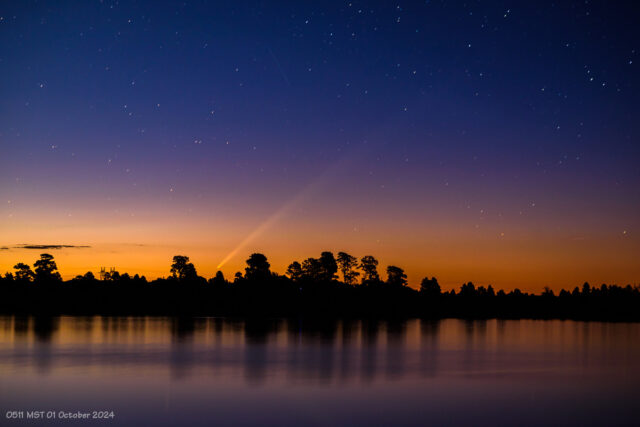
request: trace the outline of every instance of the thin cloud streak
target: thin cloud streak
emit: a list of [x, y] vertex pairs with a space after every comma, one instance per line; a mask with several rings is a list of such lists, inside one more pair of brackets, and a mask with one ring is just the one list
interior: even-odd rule
[[[71, 245], [59, 244], [45, 245], [37, 244], [39, 245], [33, 244], [26, 244], [22, 245], [11, 246], [14, 249], [33, 249], [37, 250], [46, 249], [53, 249], [55, 250], [69, 248], [76, 248], [80, 249], [85, 248], [91, 248], [91, 246], [85, 245]], [[7, 248], [1, 248], [4, 249], [9, 249]]]

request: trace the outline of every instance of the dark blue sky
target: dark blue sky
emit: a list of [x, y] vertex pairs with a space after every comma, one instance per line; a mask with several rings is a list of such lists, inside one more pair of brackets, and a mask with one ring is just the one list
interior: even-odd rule
[[[88, 224], [108, 211], [139, 213], [151, 207], [180, 215], [216, 213], [218, 220], [247, 215], [246, 232], [302, 192], [311, 202], [296, 207], [301, 231], [317, 224], [370, 224], [369, 242], [381, 241], [373, 229], [388, 227], [389, 222], [403, 223], [396, 234], [428, 223], [460, 231], [459, 240], [486, 224], [495, 234], [505, 227], [533, 233], [547, 228], [573, 236], [632, 235], [640, 223], [639, 75], [640, 7], [633, 2], [511, 2], [507, 1], [335, 2], [27, 2], [3, 2], [0, 8], [0, 98], [1, 190], [7, 200], [0, 226], [18, 231], [53, 218], [74, 215]], [[332, 236], [349, 247], [349, 236]], [[50, 218], [38, 218], [34, 211], [46, 211]], [[638, 255], [636, 241], [628, 255]]]

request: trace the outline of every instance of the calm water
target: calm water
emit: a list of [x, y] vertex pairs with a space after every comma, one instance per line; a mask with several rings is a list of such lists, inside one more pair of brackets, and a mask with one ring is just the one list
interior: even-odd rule
[[[260, 321], [208, 318], [189, 320], [162, 318], [36, 318], [0, 317], [0, 425], [136, 425], [324, 425], [640, 425], [640, 324], [585, 323], [566, 321], [475, 321], [447, 320], [436, 322], [409, 321], [405, 322], [340, 321], [319, 324], [306, 321]], [[115, 418], [95, 421], [6, 419], [6, 412], [14, 410], [25, 411], [114, 411]]]

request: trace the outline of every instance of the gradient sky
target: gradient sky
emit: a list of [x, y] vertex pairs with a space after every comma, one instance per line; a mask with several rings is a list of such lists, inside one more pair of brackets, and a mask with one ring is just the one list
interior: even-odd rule
[[219, 264], [227, 277], [241, 269], [250, 252], [263, 251], [280, 274], [290, 262], [331, 250], [378, 257], [382, 271], [389, 263], [404, 267], [414, 287], [426, 275], [438, 277], [444, 288], [458, 287], [463, 281], [534, 291], [546, 286], [571, 288], [582, 283], [640, 283], [640, 28], [640, 8], [633, 2], [571, 1], [269, 2], [122, 2], [106, 1], [1, 2], [0, 20], [0, 272], [9, 271], [18, 260], [32, 264], [40, 252], [19, 245], [78, 245], [91, 247], [50, 249], [65, 279], [104, 266], [154, 277], [167, 275], [173, 254], [188, 254], [201, 275], [212, 277]]

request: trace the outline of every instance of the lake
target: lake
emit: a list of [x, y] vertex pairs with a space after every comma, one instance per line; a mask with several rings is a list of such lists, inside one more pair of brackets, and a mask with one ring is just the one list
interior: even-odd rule
[[[203, 426], [247, 425], [308, 426], [374, 425], [381, 426], [468, 425], [504, 426], [525, 425], [640, 425], [640, 324], [525, 320], [493, 320], [389, 321], [355, 320], [327, 321], [205, 318], [183, 319], [152, 317], [75, 317], [41, 318], [7, 316], [0, 319], [0, 425]], [[59, 417], [92, 412], [108, 418], [83, 420]], [[51, 418], [27, 419], [28, 411], [40, 411]]]

